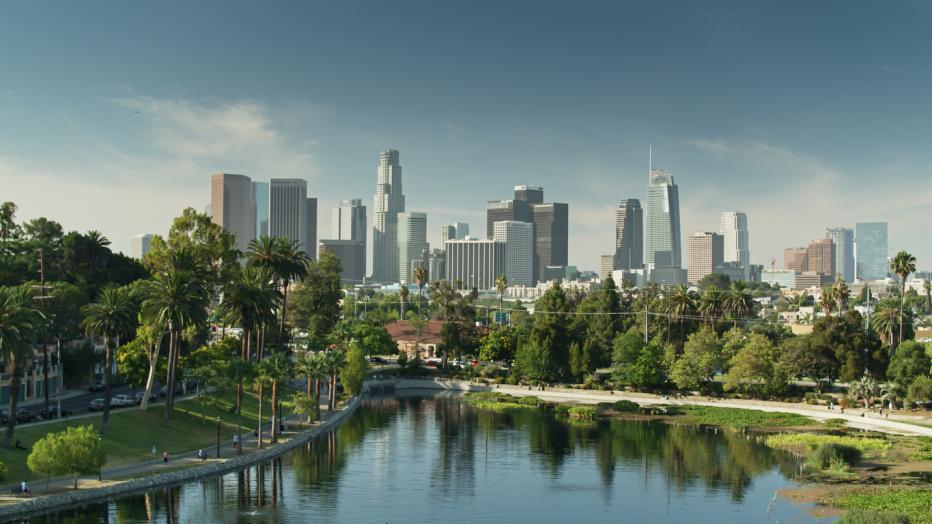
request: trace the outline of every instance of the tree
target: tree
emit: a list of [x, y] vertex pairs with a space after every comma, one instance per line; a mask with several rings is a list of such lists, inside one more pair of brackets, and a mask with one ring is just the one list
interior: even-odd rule
[[[722, 315], [724, 297], [718, 286], [710, 286], [705, 289], [700, 298], [697, 309], [699, 314], [708, 322], [710, 327], [715, 326], [715, 320]], [[721, 275], [727, 277], [728, 275]]]
[[15, 216], [17, 209], [16, 204], [10, 201], [7, 201], [0, 205], [0, 240], [8, 240], [17, 236], [19, 232], [19, 228], [15, 222]]
[[580, 382], [585, 374], [589, 373], [590, 369], [590, 357], [588, 351], [577, 342], [575, 341], [571, 343], [569, 351], [569, 366], [570, 378], [575, 382]]
[[534, 341], [529, 341], [519, 347], [515, 355], [514, 372], [519, 379], [529, 381], [533, 383], [543, 382], [551, 380], [554, 376], [555, 372], [551, 352], [541, 347]]
[[918, 376], [928, 376], [930, 371], [930, 359], [925, 346], [913, 340], [909, 340], [902, 343], [897, 349], [890, 362], [887, 372], [887, 378], [892, 381], [901, 386], [906, 387], [914, 381]]
[[114, 350], [114, 356], [120, 376], [134, 389], [145, 385], [148, 373], [148, 360], [145, 346], [143, 342], [138, 338], [121, 345]]
[[427, 283], [428, 279], [427, 269], [422, 265], [417, 265], [414, 270], [414, 279], [418, 289], [418, 313], [423, 314], [422, 307], [423, 309], [423, 303], [424, 285]]
[[307, 274], [300, 286], [294, 290], [291, 310], [293, 314], [292, 325], [307, 327], [309, 338], [319, 344], [325, 340], [341, 317], [340, 303], [344, 295], [341, 285], [340, 278], [341, 270], [340, 261], [332, 252], [325, 252], [320, 254], [319, 260], [309, 262]]
[[832, 286], [827, 286], [822, 288], [819, 299], [820, 306], [824, 316], [828, 316], [831, 315], [832, 307], [835, 301], [834, 292]]
[[619, 334], [614, 342], [612, 376], [617, 383], [630, 385], [638, 389], [654, 389], [663, 386], [666, 381], [666, 373], [664, 367], [664, 346], [657, 337], [645, 343], [635, 327], [627, 332]]
[[536, 348], [547, 352], [551, 355], [549, 359], [557, 375], [565, 375], [568, 371], [569, 358], [568, 351], [570, 343], [567, 314], [569, 306], [565, 293], [561, 286], [560, 281], [555, 281], [552, 287], [538, 300], [535, 308], [534, 323], [529, 339], [534, 343]]
[[670, 321], [679, 325], [680, 331], [680, 341], [685, 340], [685, 334], [686, 322], [685, 317], [694, 313], [695, 305], [698, 298], [695, 292], [691, 291], [684, 285], [676, 285], [670, 292], [667, 297], [666, 311], [669, 315]]
[[11, 447], [15, 427], [17, 406], [22, 378], [27, 364], [33, 357], [32, 346], [41, 320], [41, 315], [33, 304], [32, 294], [29, 288], [23, 287], [16, 288], [0, 287], [0, 354], [5, 364], [5, 370], [9, 378], [9, 401], [7, 426], [2, 446]]
[[139, 316], [139, 324], [136, 331], [136, 338], [134, 342], [140, 345], [144, 351], [148, 367], [148, 372], [145, 381], [145, 387], [142, 399], [140, 403], [140, 410], [144, 411], [148, 409], [149, 404], [154, 386], [161, 348], [165, 333], [165, 326], [158, 323], [157, 320], [150, 318], [146, 315], [141, 313]]
[[904, 340], [903, 335], [903, 318], [905, 306], [906, 294], [906, 280], [911, 273], [915, 272], [916, 268], [916, 258], [912, 255], [904, 250], [897, 253], [890, 263], [890, 268], [900, 278], [900, 292], [901, 296], [898, 345]]
[[708, 329], [701, 329], [689, 336], [684, 346], [683, 354], [676, 359], [670, 373], [672, 381], [681, 389], [695, 389], [705, 384], [711, 383], [716, 373], [724, 368], [722, 343], [715, 331]]
[[732, 317], [735, 327], [737, 327], [737, 323], [739, 319], [749, 317], [754, 311], [755, 301], [753, 296], [748, 289], [746, 283], [738, 281], [732, 283], [731, 287], [723, 299], [723, 310]]
[[[288, 380], [292, 375], [293, 368], [291, 360], [286, 354], [280, 351], [277, 351], [267, 356], [258, 364], [258, 374], [262, 379], [262, 383], [271, 384], [271, 442], [276, 444], [278, 437], [278, 403], [279, 399], [278, 392], [280, 383]], [[262, 404], [263, 400], [260, 388], [260, 394], [259, 403]], [[261, 417], [260, 419], [260, 436], [261, 434]]]
[[362, 321], [352, 322], [351, 331], [352, 338], [359, 340], [366, 351], [368, 355], [393, 355], [397, 353], [398, 349], [396, 344], [384, 326], [375, 323]]
[[766, 337], [759, 334], [753, 333], [748, 335], [745, 342], [737, 353], [732, 357], [729, 370], [725, 377], [724, 384], [724, 389], [728, 391], [734, 390], [768, 396], [783, 393], [788, 385], [787, 377], [781, 373], [777, 364], [780, 356], [778, 348]]
[[27, 466], [29, 470], [38, 475], [46, 478], [46, 491], [48, 493], [50, 477], [60, 475], [66, 473], [63, 468], [64, 465], [60, 459], [63, 453], [61, 444], [59, 434], [55, 433], [48, 433], [45, 437], [41, 438], [33, 444], [31, 451], [27, 458]]
[[602, 289], [595, 292], [594, 315], [582, 316], [586, 322], [586, 329], [585, 338], [580, 348], [580, 355], [584, 354], [588, 363], [586, 372], [596, 368], [610, 366], [614, 340], [622, 327], [620, 298], [614, 281], [610, 275], [603, 282]]
[[110, 411], [113, 354], [110, 341], [115, 341], [119, 346], [119, 338], [129, 333], [135, 326], [136, 317], [135, 304], [127, 288], [108, 287], [103, 289], [97, 302], [86, 305], [82, 309], [84, 320], [83, 324], [88, 335], [102, 337], [104, 345], [104, 406], [101, 424], [101, 434], [106, 434]]
[[862, 375], [867, 368], [881, 369], [885, 368], [883, 355], [879, 353], [879, 347], [876, 339], [863, 330], [863, 318], [857, 311], [849, 310], [842, 315], [820, 318], [814, 323], [811, 338], [812, 345], [822, 376], [813, 378], [825, 378], [830, 384], [836, 376], [844, 381], [854, 380]]
[[495, 282], [495, 286], [497, 291], [499, 295], [499, 308], [500, 316], [503, 312], [503, 305], [504, 295], [508, 287], [508, 282], [505, 274], [500, 274], [496, 276]]
[[510, 362], [514, 359], [518, 346], [518, 341], [517, 330], [511, 326], [503, 326], [502, 328], [490, 332], [481, 339], [479, 353], [479, 359], [486, 362], [492, 362], [499, 361]]
[[[315, 415], [317, 420], [321, 419], [320, 408], [320, 387], [321, 381], [329, 377], [329, 371], [328, 371], [324, 353], [318, 353], [306, 352], [296, 363], [296, 372], [305, 377], [307, 390], [306, 396], [313, 401]], [[308, 413], [308, 422], [311, 421], [311, 415]]]
[[310, 259], [297, 242], [283, 237], [275, 237], [263, 236], [250, 243], [247, 253], [247, 266], [264, 268], [272, 278], [276, 286], [280, 285], [282, 290], [281, 311], [278, 338], [278, 345], [281, 347], [287, 311], [287, 304], [288, 290], [291, 283], [306, 276]]
[[898, 322], [901, 317], [899, 309], [897, 305], [891, 300], [885, 299], [877, 303], [870, 315], [871, 327], [880, 337], [884, 344], [890, 347], [894, 347], [896, 343], [897, 328]]
[[344, 389], [351, 395], [355, 395], [360, 392], [366, 375], [367, 367], [366, 354], [361, 344], [354, 340], [350, 342], [346, 356], [346, 367], [341, 375], [341, 379]]
[[61, 432], [48, 434], [43, 438], [36, 442], [30, 454], [27, 458], [27, 465], [33, 472], [45, 476], [47, 480], [51, 476], [63, 474], [72, 474], [74, 478], [74, 489], [77, 489], [78, 475], [97, 473], [106, 461], [106, 457], [100, 436], [90, 424], [86, 426], [71, 426]]
[[924, 310], [927, 315], [932, 313], [932, 282], [929, 278], [923, 280], [923, 288], [925, 296], [924, 306]]
[[701, 279], [698, 284], [699, 289], [704, 292], [710, 289], [715, 289], [719, 291], [725, 291], [729, 289], [732, 283], [730, 278], [728, 275], [720, 273], [710, 273]]
[[406, 319], [405, 307], [408, 300], [409, 294], [409, 289], [404, 285], [402, 285], [399, 290], [399, 319]]
[[836, 306], [839, 313], [840, 314], [844, 313], [846, 309], [850, 292], [846, 282], [839, 276], [834, 285], [832, 292], [834, 298], [836, 302]]
[[932, 402], [932, 378], [922, 375], [915, 377], [913, 382], [909, 386], [907, 392], [907, 398], [913, 402], [926, 404], [927, 403]]
[[336, 403], [337, 384], [338, 372], [346, 365], [347, 359], [345, 351], [333, 349], [324, 354], [324, 362], [329, 375], [329, 388], [328, 411], [335, 409]]

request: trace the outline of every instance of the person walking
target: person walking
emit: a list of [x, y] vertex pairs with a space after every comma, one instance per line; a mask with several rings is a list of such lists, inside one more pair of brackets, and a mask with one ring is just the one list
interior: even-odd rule
[[168, 453], [167, 451], [163, 451], [162, 455], [163, 463], [168, 463]]
[[239, 436], [238, 434], [234, 434], [233, 437], [233, 448], [235, 449], [239, 449]]

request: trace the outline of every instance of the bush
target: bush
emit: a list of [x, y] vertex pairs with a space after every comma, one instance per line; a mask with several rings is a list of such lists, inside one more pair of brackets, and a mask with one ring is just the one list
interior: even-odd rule
[[572, 419], [590, 421], [596, 419], [596, 409], [591, 406], [570, 406], [567, 411], [567, 415]]
[[640, 405], [635, 402], [626, 400], [618, 401], [611, 405], [614, 410], [621, 412], [638, 412], [640, 409]]
[[859, 509], [852, 509], [838, 520], [835, 524], [910, 524], [909, 518], [901, 514]]
[[824, 421], [823, 423], [826, 427], [834, 429], [841, 429], [847, 427], [847, 423], [845, 419], [834, 418], [830, 419]]
[[859, 460], [861, 456], [861, 452], [856, 448], [833, 443], [820, 444], [817, 448], [810, 452], [806, 459], [807, 464], [817, 469], [841, 469]]
[[784, 449], [799, 446], [807, 446], [811, 451], [824, 444], [833, 444], [853, 448], [861, 452], [877, 450], [881, 451], [889, 449], [890, 443], [884, 439], [878, 438], [831, 435], [821, 435], [809, 433], [801, 433], [791, 434], [785, 433], [768, 436], [765, 440], [765, 444], [770, 447]]

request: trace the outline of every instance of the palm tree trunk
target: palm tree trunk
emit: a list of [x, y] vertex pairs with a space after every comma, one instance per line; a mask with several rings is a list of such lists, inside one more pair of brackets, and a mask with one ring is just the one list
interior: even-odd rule
[[[312, 380], [310, 375], [307, 375], [306, 379], [307, 383], [307, 395], [308, 399], [315, 400], [314, 391], [312, 384]], [[311, 423], [312, 415], [310, 412], [307, 416], [308, 420], [308, 423]]]
[[104, 353], [105, 357], [104, 362], [104, 405], [100, 429], [101, 435], [105, 435], [109, 421], [110, 411], [111, 392], [112, 370], [112, 356], [109, 336], [104, 335]]
[[148, 409], [149, 404], [154, 386], [155, 377], [161, 342], [161, 338], [160, 336], [158, 342], [153, 350], [149, 353], [149, 372], [147, 378], [145, 391], [139, 408], [144, 411]]
[[171, 415], [171, 402], [170, 402], [173, 392], [172, 382], [174, 355], [177, 349], [174, 331], [171, 327], [169, 330], [169, 346], [167, 366], [166, 385], [166, 395], [164, 408], [163, 421], [167, 423]]
[[333, 410], [335, 407], [335, 401], [337, 389], [336, 381], [337, 373], [335, 368], [331, 370], [330, 381], [330, 392], [328, 404], [328, 412]]
[[5, 434], [3, 440], [3, 446], [8, 448], [12, 446], [12, 441], [16, 424], [16, 413], [21, 379], [14, 360], [10, 358], [7, 364], [7, 372], [10, 378], [8, 412], [8, 419]]
[[901, 305], [899, 319], [899, 334], [897, 344], [898, 346], [903, 340], [903, 320], [905, 305], [905, 290], [906, 284], [905, 280], [906, 276], [901, 276]]
[[321, 382], [320, 378], [315, 378], [315, 404], [316, 418], [318, 421], [321, 420], [321, 412], [319, 400], [320, 400], [320, 396]]
[[286, 319], [287, 305], [287, 300], [289, 283], [286, 279], [283, 286], [283, 295], [282, 306], [281, 319], [279, 328], [278, 339], [278, 344], [280, 350], [282, 347], [282, 343], [284, 327]]
[[257, 443], [257, 448], [260, 449], [262, 448], [262, 430], [263, 414], [264, 392], [264, 384], [260, 381], [258, 385], [258, 417], [257, 436], [258, 434]]
[[271, 386], [271, 423], [272, 427], [271, 434], [271, 443], [277, 443], [278, 439], [278, 426], [277, 395], [277, 380], [273, 380]]

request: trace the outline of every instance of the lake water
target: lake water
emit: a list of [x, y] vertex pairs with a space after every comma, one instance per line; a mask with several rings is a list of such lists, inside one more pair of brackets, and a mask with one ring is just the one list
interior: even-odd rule
[[236, 473], [32, 519], [28, 522], [100, 522], [117, 523], [156, 522], [252, 522], [473, 523], [500, 522], [556, 523], [593, 522], [681, 522], [698, 523], [819, 522], [803, 508], [776, 496], [777, 489], [790, 486], [797, 462], [787, 454], [768, 449], [743, 433], [639, 421], [603, 421], [592, 424], [569, 423], [551, 413], [532, 411], [508, 414], [476, 409], [452, 396], [370, 399], [338, 429], [273, 462]]

